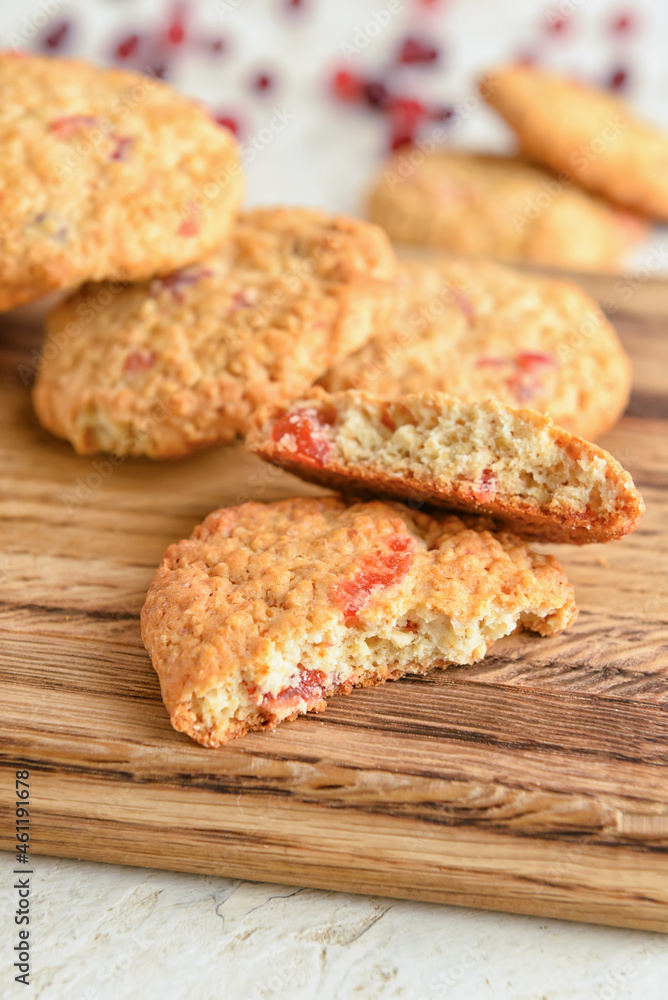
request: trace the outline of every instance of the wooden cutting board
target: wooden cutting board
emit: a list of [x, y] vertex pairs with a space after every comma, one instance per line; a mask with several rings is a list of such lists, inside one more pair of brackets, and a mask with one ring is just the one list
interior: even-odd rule
[[[317, 492], [234, 449], [212, 450], [175, 463], [126, 462], [120, 465], [77, 457], [37, 426], [18, 366], [30, 367], [40, 330], [6, 320], [0, 331], [2, 374], [0, 409], [0, 704], [2, 848], [14, 844], [14, 775], [17, 765], [30, 767], [33, 852], [277, 881], [668, 931], [668, 286], [649, 281], [621, 301], [614, 320], [635, 362], [636, 385], [628, 416], [603, 442], [630, 468], [647, 501], [647, 514], [638, 533], [610, 546], [561, 547], [558, 554], [575, 585], [581, 616], [573, 629], [558, 638], [509, 637], [481, 664], [387, 684], [333, 699], [325, 713], [285, 725], [275, 733], [250, 735], [218, 751], [205, 750], [171, 729], [139, 631], [139, 609], [161, 553], [217, 506], [250, 498], [261, 500]], [[613, 280], [596, 278], [596, 290], [611, 303], [620, 290]]]

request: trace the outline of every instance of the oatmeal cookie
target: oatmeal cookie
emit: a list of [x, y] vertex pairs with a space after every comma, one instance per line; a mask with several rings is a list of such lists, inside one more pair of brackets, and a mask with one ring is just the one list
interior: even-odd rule
[[408, 395], [389, 402], [353, 389], [333, 394], [314, 390], [298, 401], [257, 411], [246, 444], [253, 453], [306, 479], [351, 495], [395, 498], [415, 506], [431, 505], [493, 515], [506, 528], [521, 536], [554, 542], [607, 542], [636, 529], [645, 506], [630, 476], [610, 454], [554, 425], [551, 418], [531, 410], [514, 409], [495, 400], [467, 403], [439, 393]]
[[571, 282], [523, 274], [490, 262], [445, 257], [431, 262], [412, 261], [401, 264], [398, 279], [399, 301], [392, 323], [375, 335], [364, 347], [323, 376], [322, 383], [330, 392], [350, 388], [364, 389], [386, 400], [417, 392], [444, 392], [469, 402], [493, 397], [514, 407], [528, 407], [550, 414], [558, 425], [584, 438], [593, 439], [613, 425], [627, 405], [631, 381], [631, 365], [613, 329], [593, 299]]
[[493, 521], [480, 517], [430, 516], [390, 502], [346, 503], [336, 498], [295, 498], [265, 505], [252, 502], [214, 512], [187, 539], [169, 547], [150, 587], [142, 613], [142, 636], [161, 683], [162, 695], [174, 728], [212, 748], [250, 729], [274, 728], [279, 722], [324, 708], [329, 695], [450, 664], [469, 664], [482, 657], [495, 640], [521, 627], [549, 637], [569, 626], [576, 614], [572, 587], [554, 557], [535, 553], [512, 534], [494, 531]]
[[228, 442], [245, 433], [251, 412], [261, 403], [278, 402], [301, 393], [328, 368], [362, 346], [388, 319], [395, 299], [395, 259], [386, 235], [379, 228], [359, 220], [298, 208], [260, 208], [242, 213], [227, 240], [216, 254], [166, 277], [126, 287], [119, 284], [86, 285], [50, 314], [42, 368], [34, 387], [34, 403], [39, 420], [50, 431], [69, 440], [81, 455], [99, 452], [167, 458], [184, 455], [201, 446]]
[[6, 310], [57, 289], [70, 288], [88, 280], [115, 278], [138, 280], [186, 266], [217, 247], [227, 235], [242, 196], [242, 177], [236, 141], [230, 132], [216, 124], [202, 107], [156, 79], [123, 70], [98, 68], [82, 61], [8, 52], [0, 53], [0, 297], [0, 310]]

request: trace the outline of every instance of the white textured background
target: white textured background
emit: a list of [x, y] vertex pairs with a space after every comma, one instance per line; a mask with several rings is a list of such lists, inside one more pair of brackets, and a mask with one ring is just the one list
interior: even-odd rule
[[[44, 1000], [90, 1000], [199, 998], [325, 1000], [405, 998], [409, 1000], [572, 1000], [664, 1000], [668, 995], [668, 938], [656, 935], [384, 899], [35, 857], [32, 936], [34, 984], [28, 989], [13, 983], [13, 855], [0, 855], [0, 997], [38, 996]], [[433, 106], [452, 108], [450, 141], [481, 148], [510, 149], [511, 136], [487, 109], [470, 104], [476, 72], [497, 61], [523, 56], [604, 82], [621, 70], [627, 77], [626, 95], [647, 115], [668, 126], [668, 4], [663, 0], [561, 0], [547, 5], [543, 0], [404, 0], [383, 31], [371, 39], [365, 28], [374, 12], [388, 9], [388, 0], [307, 0], [295, 11], [283, 0], [233, 0], [186, 4], [183, 41], [175, 45], [164, 40], [180, 5], [148, 0], [80, 0], [7, 3], [0, 7], [1, 44], [73, 54], [112, 64], [118, 45], [137, 33], [137, 52], [125, 63], [139, 69], [161, 60], [171, 83], [206, 102], [216, 114], [237, 119], [244, 145], [250, 203], [288, 201], [358, 212], [368, 178], [387, 150], [391, 127], [388, 117], [361, 105], [343, 105], [331, 95], [331, 76], [342, 69]], [[407, 34], [435, 44], [441, 58], [425, 67], [396, 67], [395, 53]], [[275, 86], [259, 93], [252, 84], [258, 74], [270, 74]], [[268, 126], [278, 109], [289, 121], [280, 132]], [[630, 30], [614, 30], [619, 18], [627, 16]], [[549, 30], [559, 16], [565, 20], [560, 30]], [[434, 123], [424, 122], [420, 135], [428, 134]]]

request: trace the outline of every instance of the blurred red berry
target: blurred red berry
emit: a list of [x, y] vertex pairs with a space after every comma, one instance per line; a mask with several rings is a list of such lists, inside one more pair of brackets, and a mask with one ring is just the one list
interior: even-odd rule
[[240, 129], [238, 120], [227, 115], [217, 115], [213, 118], [218, 124], [228, 129], [236, 135], [238, 136]]
[[549, 34], [563, 34], [567, 29], [568, 25], [568, 21], [566, 17], [561, 17], [557, 16], [552, 13], [547, 14], [546, 29]]
[[184, 3], [179, 3], [173, 6], [169, 25], [166, 34], [166, 39], [168, 43], [175, 46], [182, 44], [185, 39], [185, 14], [186, 8]]
[[611, 28], [614, 33], [625, 33], [631, 31], [635, 28], [636, 24], [635, 15], [631, 12], [625, 12], [612, 19]]
[[66, 21], [61, 21], [43, 38], [42, 49], [54, 51], [60, 49], [66, 40], [70, 30], [70, 24]]
[[425, 106], [415, 99], [402, 97], [394, 97], [391, 103], [391, 109], [393, 113], [399, 116], [403, 116], [407, 121], [418, 121], [425, 116]]
[[140, 38], [138, 35], [134, 34], [128, 36], [118, 43], [115, 50], [115, 55], [117, 59], [124, 60], [133, 56], [136, 52], [139, 46]]
[[389, 91], [385, 84], [380, 81], [368, 81], [363, 88], [365, 101], [371, 107], [381, 110], [385, 110], [389, 105], [391, 100], [391, 96]]
[[399, 63], [406, 64], [421, 64], [432, 63], [438, 59], [439, 53], [437, 48], [412, 37], [407, 37], [400, 47], [398, 58]]
[[253, 89], [260, 92], [266, 92], [274, 88], [274, 79], [269, 73], [263, 73], [255, 76], [252, 82]]
[[364, 81], [351, 72], [344, 70], [340, 70], [334, 75], [333, 82], [333, 89], [335, 96], [344, 101], [354, 101], [360, 98], [364, 87]]
[[392, 100], [390, 108], [390, 122], [391, 126], [390, 143], [391, 149], [394, 150], [413, 141], [420, 123], [425, 117], [425, 107], [415, 99], [399, 97]]
[[622, 68], [617, 68], [611, 74], [608, 81], [608, 88], [614, 90], [623, 90], [628, 84], [628, 72]]

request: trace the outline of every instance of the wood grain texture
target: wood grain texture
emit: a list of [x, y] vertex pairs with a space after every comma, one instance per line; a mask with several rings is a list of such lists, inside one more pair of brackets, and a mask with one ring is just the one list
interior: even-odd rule
[[[527, 635], [506, 638], [479, 664], [395, 682], [333, 699], [324, 715], [303, 718], [272, 733], [248, 735], [218, 751], [206, 750], [172, 731], [138, 630], [140, 605], [163, 550], [220, 504], [320, 492], [246, 455], [240, 448], [211, 450], [174, 463], [82, 459], [37, 426], [20, 373], [30, 367], [40, 331], [5, 319], [0, 329], [0, 700], [2, 847], [13, 844], [13, 771], [19, 762], [31, 768], [33, 849], [37, 852], [374, 893], [668, 931], [668, 377], [668, 287], [653, 284], [636, 316], [618, 311], [615, 322], [634, 359], [636, 382], [628, 416], [602, 443], [629, 467], [647, 500], [647, 514], [638, 533], [609, 546], [558, 547], [558, 555], [574, 583], [581, 615], [573, 630], [550, 641]], [[595, 278], [600, 295], [617, 280]]]

